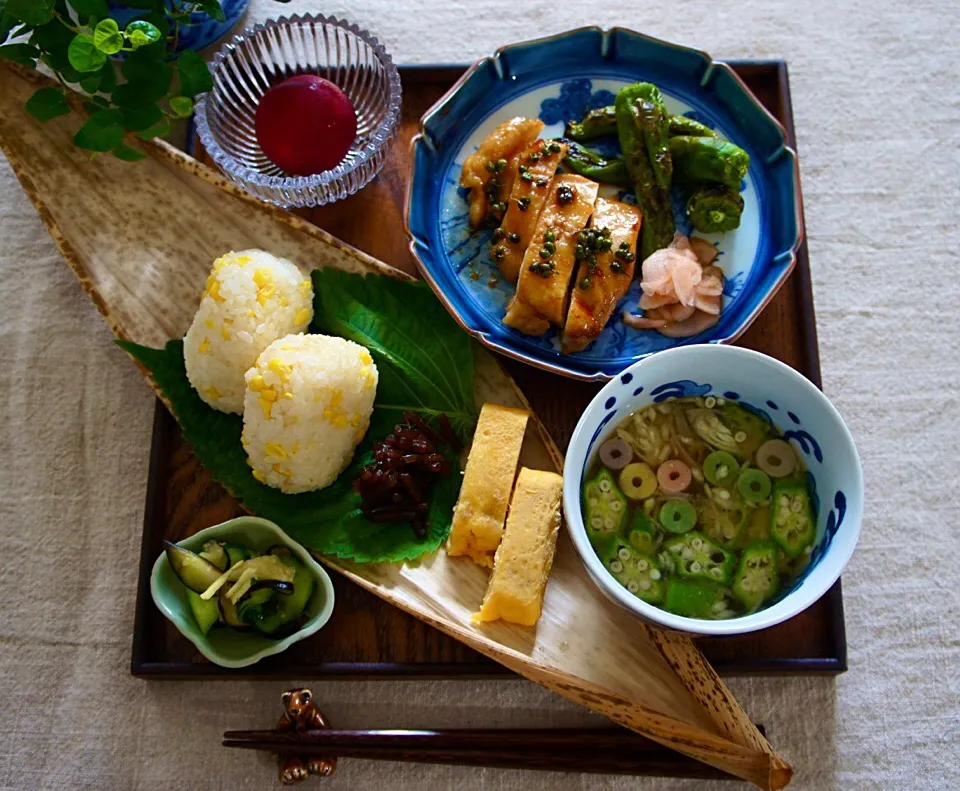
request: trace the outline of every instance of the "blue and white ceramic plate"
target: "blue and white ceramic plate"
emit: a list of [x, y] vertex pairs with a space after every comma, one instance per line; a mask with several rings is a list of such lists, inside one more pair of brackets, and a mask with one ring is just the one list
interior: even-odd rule
[[[422, 273], [463, 328], [491, 349], [553, 372], [583, 380], [607, 380], [644, 356], [672, 347], [694, 343], [730, 343], [740, 336], [774, 295], [792, 269], [802, 236], [797, 160], [782, 128], [727, 65], [713, 61], [707, 54], [621, 29], [586, 28], [504, 48], [474, 65], [422, 119], [420, 132], [413, 140], [414, 169], [407, 197], [406, 219], [411, 248]], [[641, 291], [636, 281], [596, 342], [579, 354], [562, 355], [556, 330], [541, 337], [529, 337], [501, 323], [514, 288], [497, 278], [496, 268], [488, 257], [490, 231], [470, 233], [465, 192], [457, 186], [463, 162], [498, 124], [513, 116], [538, 117], [546, 124], [543, 137], [562, 136], [565, 121], [580, 119], [588, 109], [611, 104], [618, 89], [636, 81], [651, 81], [661, 89], [670, 112], [695, 117], [750, 153], [750, 169], [740, 189], [746, 206], [738, 230], [706, 237], [718, 246], [726, 282], [719, 324], [694, 338], [670, 339], [652, 330], [633, 330], [618, 319], [622, 307], [635, 308]], [[690, 233], [681, 201], [674, 201], [678, 231]]]

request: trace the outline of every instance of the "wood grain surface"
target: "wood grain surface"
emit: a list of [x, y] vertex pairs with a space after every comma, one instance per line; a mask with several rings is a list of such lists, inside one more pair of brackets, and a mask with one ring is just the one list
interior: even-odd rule
[[[281, 655], [264, 661], [246, 671], [251, 677], [310, 678], [331, 676], [424, 677], [512, 676], [510, 671], [343, 579], [334, 577], [338, 600], [331, 626], [320, 639], [300, 642]], [[360, 193], [334, 205], [296, 212], [302, 217], [377, 258], [409, 273], [417, 272], [403, 230], [402, 204], [409, 171], [409, 144], [421, 116], [461, 73], [454, 67], [401, 68], [404, 84], [404, 111], [398, 139], [380, 176]], [[699, 640], [699, 648], [721, 674], [795, 673], [837, 673], [847, 669], [840, 587], [834, 589], [804, 613], [773, 628], [738, 637]], [[146, 518], [144, 553], [152, 559], [159, 553], [162, 539], [175, 540], [242, 512], [234, 500], [201, 468], [180, 435], [177, 425], [161, 404], [156, 415], [154, 458]], [[820, 379], [806, 249], [803, 245], [795, 272], [738, 344], [775, 356], [798, 370], [819, 385]], [[163, 677], [217, 676], [225, 671], [209, 664], [147, 601], [139, 614], [133, 662], [136, 675]], [[600, 385], [563, 380], [512, 360], [499, 359], [522, 389], [560, 449], [565, 449], [578, 417]], [[734, 65], [754, 92], [793, 134], [785, 65], [781, 62], [746, 62]]]

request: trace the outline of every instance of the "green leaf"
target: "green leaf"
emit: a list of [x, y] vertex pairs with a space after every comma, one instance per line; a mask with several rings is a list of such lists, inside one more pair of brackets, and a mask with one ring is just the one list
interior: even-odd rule
[[174, 96], [169, 99], [170, 106], [176, 116], [182, 118], [189, 117], [193, 110], [193, 100], [185, 96]]
[[180, 93], [185, 96], [193, 97], [211, 90], [213, 86], [212, 77], [205, 61], [195, 52], [188, 50], [181, 54], [177, 62], [180, 84]]
[[153, 24], [145, 20], [137, 20], [128, 24], [124, 32], [131, 44], [136, 49], [151, 44], [160, 40], [162, 37], [161, 31]]
[[121, 145], [112, 150], [111, 152], [115, 157], [124, 161], [133, 162], [139, 161], [145, 159], [146, 155], [139, 151], [129, 146]]
[[68, 48], [68, 56], [71, 66], [79, 72], [84, 73], [98, 71], [106, 61], [106, 55], [97, 49], [92, 35], [81, 33], [75, 36]]
[[122, 113], [116, 109], [105, 109], [94, 112], [76, 134], [73, 141], [78, 147], [97, 152], [107, 152], [121, 145], [125, 132]]
[[345, 337], [369, 348], [378, 366], [379, 380], [377, 395], [378, 406], [394, 409], [398, 419], [405, 410], [445, 412], [464, 440], [476, 419], [473, 385], [473, 359], [471, 345], [429, 288], [423, 283], [409, 283], [389, 280], [389, 287], [384, 287], [385, 278], [365, 278], [330, 269], [313, 271], [315, 301], [312, 331]]
[[[253, 513], [277, 522], [291, 537], [318, 553], [365, 562], [400, 562], [435, 551], [447, 537], [461, 477], [454, 473], [440, 480], [431, 492], [427, 535], [419, 540], [407, 525], [377, 525], [366, 520], [359, 511], [359, 500], [351, 484], [371, 456], [372, 444], [382, 439], [403, 416], [392, 406], [380, 402], [398, 387], [395, 381], [401, 370], [416, 380], [415, 391], [434, 392], [423, 380], [438, 377], [458, 395], [424, 403], [421, 410], [427, 417], [452, 405], [461, 415], [461, 434], [466, 436], [474, 420], [472, 342], [458, 327], [425, 285], [414, 285], [379, 276], [362, 277], [329, 270], [314, 273], [313, 282], [318, 289], [315, 305], [325, 311], [318, 322], [321, 329], [330, 332], [335, 325], [343, 337], [368, 340], [380, 373], [376, 404], [368, 433], [347, 470], [326, 490], [288, 496], [254, 480], [240, 441], [242, 417], [215, 411], [201, 400], [185, 376], [182, 341], [172, 341], [161, 351], [123, 342], [118, 344], [149, 370], [168, 400], [200, 463]], [[384, 321], [371, 324], [366, 316], [384, 310]], [[341, 309], [336, 300], [346, 298], [349, 304]], [[469, 391], [469, 404], [461, 399]]]
[[202, 10], [218, 22], [223, 22], [226, 20], [226, 16], [222, 7], [220, 0], [200, 0], [200, 5]]
[[28, 44], [20, 43], [0, 46], [0, 58], [24, 65], [32, 68], [36, 66], [37, 60], [40, 55], [40, 50], [37, 48]]
[[124, 0], [124, 5], [132, 8], [145, 9], [163, 12], [163, 0]]
[[79, 82], [81, 88], [88, 93], [96, 93], [99, 89], [101, 81], [101, 71], [82, 77]]
[[31, 35], [30, 42], [37, 45], [46, 52], [60, 51], [65, 52], [76, 34], [56, 19], [46, 24], [35, 28]]
[[[173, 65], [161, 59], [163, 52], [154, 52], [153, 46], [139, 49], [126, 57], [120, 70], [127, 81], [128, 91], [122, 91], [120, 100], [114, 93], [114, 100], [119, 103], [126, 101], [125, 106], [142, 107], [160, 100], [168, 94], [173, 76]], [[117, 90], [125, 88], [122, 84]], [[124, 94], [131, 95], [124, 99]]]
[[164, 116], [160, 108], [155, 104], [142, 108], [131, 108], [122, 110], [125, 128], [130, 131], [139, 132], [146, 130], [155, 125], [163, 121]]
[[122, 49], [124, 42], [124, 37], [120, 30], [116, 21], [112, 19], [108, 18], [98, 22], [94, 30], [93, 37], [94, 44], [99, 51], [109, 55], [115, 54]]
[[98, 19], [106, 19], [109, 15], [109, 9], [106, 0], [69, 0], [69, 3], [77, 13], [79, 19], [86, 20], [92, 17]]
[[148, 140], [158, 137], [164, 137], [172, 132], [172, 125], [165, 120], [137, 133], [138, 137]]
[[[0, 11], [0, 44], [6, 42], [14, 30], [20, 26], [20, 21], [5, 11]], [[20, 35], [18, 31], [16, 35]]]
[[7, 0], [5, 11], [27, 25], [37, 26], [45, 24], [54, 18], [55, 0]]
[[100, 81], [99, 89], [105, 93], [111, 93], [116, 87], [117, 83], [115, 66], [112, 62], [108, 60], [101, 69], [99, 73]]
[[32, 116], [43, 122], [59, 116], [69, 114], [71, 109], [61, 91], [51, 87], [45, 87], [36, 91], [26, 103], [25, 108]]

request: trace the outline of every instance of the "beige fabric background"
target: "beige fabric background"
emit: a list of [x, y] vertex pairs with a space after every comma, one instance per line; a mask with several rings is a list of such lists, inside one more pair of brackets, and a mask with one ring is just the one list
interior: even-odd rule
[[[960, 565], [958, 561], [959, 327], [958, 208], [960, 201], [960, 72], [956, 42], [960, 10], [955, 0], [913, 0], [908, 3], [826, 0], [559, 3], [554, 0], [354, 0], [348, 5], [305, 0], [286, 6], [255, 0], [250, 18], [278, 15], [291, 8], [341, 14], [377, 32], [400, 62], [467, 61], [512, 40], [590, 23], [620, 24], [699, 47], [721, 57], [784, 57], [790, 66], [826, 392], [843, 413], [857, 439], [866, 475], [867, 506], [863, 537], [844, 579], [851, 670], [837, 679], [734, 679], [731, 684], [753, 718], [766, 723], [771, 740], [795, 766], [797, 789], [953, 789], [960, 780]], [[0, 776], [0, 787], [42, 789], [243, 789], [273, 787], [275, 771], [265, 758], [220, 748], [222, 730], [274, 721], [283, 683], [147, 683], [128, 676], [136, 576], [153, 399], [64, 264], [5, 163], [0, 163], [0, 449]], [[567, 725], [591, 722], [591, 716], [527, 683], [342, 682], [313, 685], [329, 713], [340, 726]], [[728, 789], [736, 785], [350, 762], [323, 786], [332, 789]]]

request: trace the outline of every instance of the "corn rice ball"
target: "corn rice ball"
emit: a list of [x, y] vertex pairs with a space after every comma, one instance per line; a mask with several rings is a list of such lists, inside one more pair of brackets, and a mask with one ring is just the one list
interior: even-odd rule
[[184, 339], [184, 357], [188, 379], [203, 400], [215, 409], [232, 413], [242, 413], [244, 397], [244, 375], [264, 349], [278, 338], [305, 330], [312, 318], [313, 291], [311, 281], [290, 261], [260, 250], [248, 250], [240, 252], [231, 252], [217, 259], [207, 280], [198, 311]]
[[244, 422], [242, 441], [255, 479], [287, 493], [297, 493], [323, 488], [332, 483], [349, 464], [369, 426], [378, 382], [378, 371], [368, 349], [344, 338], [310, 334], [287, 336], [272, 343], [260, 354], [254, 367], [247, 371], [243, 414]]

